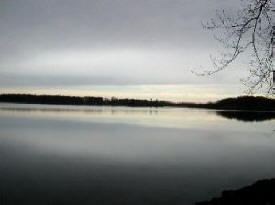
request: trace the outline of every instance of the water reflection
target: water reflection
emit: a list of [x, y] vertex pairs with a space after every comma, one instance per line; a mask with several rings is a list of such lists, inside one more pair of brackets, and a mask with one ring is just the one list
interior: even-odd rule
[[167, 108], [153, 109], [148, 108], [104, 107], [86, 107], [31, 105], [5, 105], [1, 104], [0, 112], [0, 204], [46, 204], [57, 205], [62, 204], [75, 205], [94, 204], [98, 205], [129, 204], [133, 205], [166, 204], [191, 204], [197, 201], [203, 201], [220, 194], [220, 190], [240, 188], [259, 179], [275, 177], [275, 166], [273, 162], [275, 155], [275, 138], [270, 136], [274, 125], [273, 121], [253, 122], [244, 122], [225, 118], [214, 111]]
[[200, 112], [200, 120], [206, 117], [208, 121], [210, 116], [212, 120], [219, 120], [219, 117], [247, 122], [257, 122], [275, 119], [275, 112], [269, 111], [265, 112], [265, 111], [224, 111], [217, 111], [200, 109], [200, 110], [195, 109], [173, 108], [153, 108], [121, 107], [99, 106], [77, 106], [43, 105], [10, 104], [0, 103], [0, 114], [8, 113], [21, 114], [27, 113], [28, 115], [45, 116], [52, 116], [50, 115], [67, 117], [71, 116], [80, 117], [90, 116], [91, 117], [114, 117], [116, 118], [121, 117], [126, 118], [130, 116], [131, 118], [136, 117], [160, 117], [165, 116], [166, 118], [171, 116], [176, 117], [180, 117], [190, 119], [195, 115], [196, 120], [198, 116], [197, 113]]
[[274, 120], [275, 118], [275, 112], [260, 112], [242, 111], [216, 111], [217, 115], [230, 119], [232, 119], [247, 122], [258, 122], [263, 121]]
[[143, 108], [119, 107], [97, 106], [69, 106], [47, 105], [33, 105], [13, 104], [15, 105], [7, 104], [0, 104], [0, 115], [7, 115], [35, 117], [46, 118], [50, 117], [56, 119], [63, 119], [70, 120], [79, 119], [83, 121], [95, 122], [118, 123], [136, 124], [144, 126], [170, 127], [173, 128], [184, 128], [190, 126], [195, 126], [199, 121], [207, 123], [221, 120], [221, 118], [216, 115], [214, 111], [197, 110], [178, 108]]

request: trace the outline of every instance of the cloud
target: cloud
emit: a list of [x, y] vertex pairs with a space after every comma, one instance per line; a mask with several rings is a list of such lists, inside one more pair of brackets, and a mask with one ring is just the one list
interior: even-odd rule
[[215, 52], [216, 44], [211, 35], [202, 29], [201, 21], [214, 15], [215, 9], [224, 7], [234, 9], [237, 5], [238, 0], [227, 1], [223, 0], [123, 0], [51, 0], [39, 1], [35, 0], [13, 1], [0, 1], [0, 24], [1, 28], [0, 45], [0, 86], [41, 86], [70, 85], [74, 86], [81, 85], [114, 85], [159, 84], [196, 84], [200, 85], [216, 83], [221, 84], [234, 84], [239, 81], [240, 76], [245, 76], [245, 72], [238, 70], [243, 66], [236, 64], [236, 68], [208, 78], [203, 78], [193, 75], [190, 70], [200, 67], [204, 69], [211, 68], [211, 63], [209, 59], [209, 53]]

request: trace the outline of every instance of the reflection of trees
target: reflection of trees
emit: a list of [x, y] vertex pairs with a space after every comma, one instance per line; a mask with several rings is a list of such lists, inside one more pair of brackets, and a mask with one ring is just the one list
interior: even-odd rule
[[255, 112], [237, 111], [216, 111], [217, 115], [221, 116], [228, 119], [233, 119], [246, 122], [259, 121], [263, 121], [275, 119], [275, 112]]

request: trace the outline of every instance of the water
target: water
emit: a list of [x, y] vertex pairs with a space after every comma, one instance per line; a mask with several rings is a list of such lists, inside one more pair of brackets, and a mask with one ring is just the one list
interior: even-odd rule
[[59, 204], [134, 205], [161, 204], [174, 205], [181, 204], [185, 205], [219, 196], [221, 191], [225, 189], [234, 189], [249, 185], [257, 180], [275, 177], [275, 147], [274, 118], [259, 118], [263, 121], [251, 121], [251, 112], [249, 120], [238, 120], [230, 114], [230, 119], [226, 118], [227, 114], [206, 110], [171, 108], [143, 108], [109, 107], [65, 106], [0, 104], [0, 204]]

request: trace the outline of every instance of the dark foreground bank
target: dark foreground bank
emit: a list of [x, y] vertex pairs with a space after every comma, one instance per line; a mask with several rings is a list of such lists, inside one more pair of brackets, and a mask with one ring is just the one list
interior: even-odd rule
[[224, 191], [222, 192], [222, 196], [218, 198], [214, 198], [210, 201], [206, 202], [200, 202], [195, 204], [198, 205], [274, 205], [275, 203], [275, 179], [268, 179], [270, 180], [265, 180], [259, 181], [252, 185], [238, 190]]
[[129, 99], [127, 98], [123, 99], [119, 99], [114, 97], [110, 98], [96, 97], [82, 97], [72, 96], [50, 95], [41, 95], [19, 94], [0, 94], [0, 102], [13, 103], [36, 104], [68, 105], [79, 105], [118, 106], [144, 107], [162, 107], [167, 106], [178, 107], [197, 108], [201, 108], [223, 110], [244, 110], [267, 111], [275, 111], [275, 99], [267, 98], [263, 97], [243, 96], [238, 97], [234, 98], [228, 98], [211, 103], [178, 103], [167, 101], [149, 100]]

